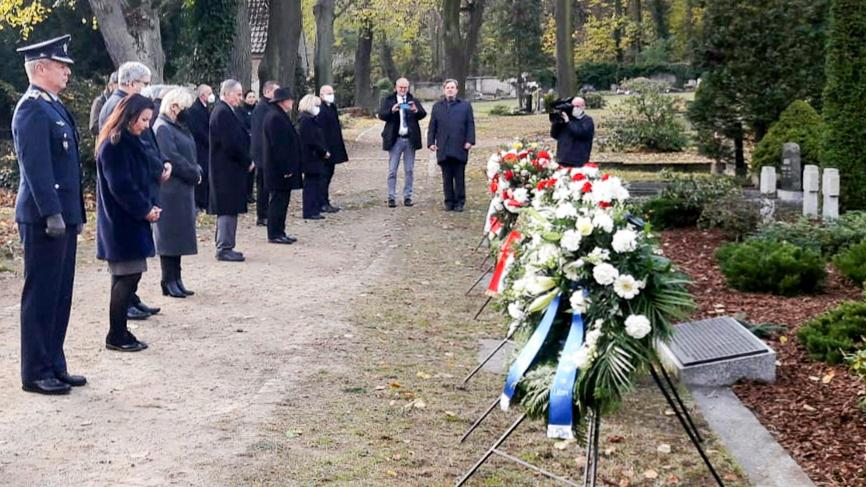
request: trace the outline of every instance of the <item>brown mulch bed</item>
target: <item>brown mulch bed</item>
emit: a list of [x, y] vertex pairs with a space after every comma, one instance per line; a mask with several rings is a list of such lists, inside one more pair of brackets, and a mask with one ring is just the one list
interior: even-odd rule
[[753, 323], [773, 323], [784, 325], [787, 330], [766, 341], [778, 354], [777, 381], [773, 384], [746, 383], [736, 385], [733, 390], [802, 467], [816, 484], [822, 486], [866, 486], [866, 415], [857, 408], [857, 399], [866, 393], [864, 382], [851, 375], [845, 366], [832, 366], [810, 360], [796, 338], [796, 330], [807, 321], [843, 301], [861, 299], [860, 291], [831, 269], [821, 294], [791, 297], [746, 293], [729, 289], [713, 257], [715, 250], [725, 241], [719, 232], [685, 229], [666, 231], [662, 235], [664, 250], [694, 282], [692, 288], [698, 307], [696, 319], [724, 315], [738, 315]]

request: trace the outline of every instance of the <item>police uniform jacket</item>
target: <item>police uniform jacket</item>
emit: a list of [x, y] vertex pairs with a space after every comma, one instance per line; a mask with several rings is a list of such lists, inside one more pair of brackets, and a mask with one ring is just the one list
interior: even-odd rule
[[[378, 113], [378, 118], [386, 122], [381, 135], [383, 140], [383, 149], [387, 151], [391, 149], [399, 137], [400, 121], [400, 112], [392, 112], [391, 109], [397, 102], [397, 94], [395, 92], [383, 100]], [[407, 93], [406, 99], [407, 103], [413, 101], [418, 109], [414, 114], [411, 110], [407, 110], [405, 115], [409, 139], [412, 144], [413, 149], [417, 150], [422, 147], [422, 137], [420, 127], [418, 121], [422, 120], [427, 114], [419, 100], [415, 99], [411, 93]]]
[[475, 128], [473, 111], [471, 104], [458, 98], [452, 100], [443, 99], [434, 103], [430, 123], [428, 127], [427, 142], [428, 147], [432, 145], [437, 145], [437, 161], [441, 163], [450, 158], [466, 163], [468, 159], [468, 150], [464, 148], [466, 143], [475, 144]]
[[585, 115], [580, 118], [569, 117], [569, 122], [557, 121], [551, 125], [551, 137], [557, 140], [557, 161], [562, 165], [579, 167], [589, 162], [592, 148], [594, 133], [594, 123], [591, 117]]
[[301, 146], [298, 135], [287, 113], [278, 107], [274, 106], [266, 111], [262, 124], [262, 160], [264, 180], [264, 186], [267, 191], [285, 191], [302, 188], [301, 163]]
[[331, 158], [327, 161], [332, 164], [342, 163], [348, 161], [348, 157], [342, 133], [342, 128], [339, 119], [338, 111], [335, 105], [324, 102], [321, 105], [321, 110], [317, 118], [318, 122], [322, 129], [326, 143], [331, 154]]
[[12, 133], [20, 171], [20, 180], [16, 203], [15, 220], [19, 223], [44, 225], [46, 217], [60, 213], [67, 225], [83, 224], [85, 220], [78, 147], [78, 136], [73, 118], [61, 103], [41, 88], [31, 85], [17, 104], [12, 121]]
[[323, 175], [325, 172], [326, 156], [328, 149], [321, 128], [314, 117], [309, 112], [302, 112], [299, 118], [299, 133], [302, 147], [301, 150], [301, 166], [303, 174], [318, 175]]
[[235, 215], [247, 212], [247, 183], [249, 179], [250, 153], [250, 137], [239, 116], [233, 108], [223, 101], [218, 101], [211, 115], [209, 127], [210, 149], [209, 153], [210, 171], [209, 213], [220, 215]]
[[154, 256], [154, 243], [151, 231], [151, 225], [145, 218], [152, 208], [151, 197], [149, 193], [150, 177], [148, 170], [148, 156], [141, 140], [124, 129], [117, 143], [113, 145], [110, 140], [104, 141], [99, 149], [97, 159], [97, 258], [110, 261], [123, 261], [136, 260]]
[[173, 121], [161, 113], [154, 124], [156, 139], [163, 154], [171, 160], [173, 165], [171, 177], [159, 187], [162, 212], [160, 218], [153, 226], [157, 254], [168, 256], [192, 255], [197, 253], [196, 224], [195, 188], [201, 177], [201, 169], [196, 161], [196, 144], [189, 130], [178, 122]]

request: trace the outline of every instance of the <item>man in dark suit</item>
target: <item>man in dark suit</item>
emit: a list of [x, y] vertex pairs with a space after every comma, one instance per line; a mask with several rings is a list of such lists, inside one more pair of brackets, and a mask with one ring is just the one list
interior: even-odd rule
[[208, 105], [214, 103], [215, 98], [211, 87], [203, 83], [196, 88], [196, 99], [187, 111], [187, 124], [196, 143], [196, 155], [197, 161], [202, 170], [202, 180], [195, 188], [195, 199], [196, 205], [199, 209], [206, 210], [208, 206], [209, 170], [209, 123], [210, 115]]
[[301, 160], [301, 147], [298, 135], [289, 116], [295, 101], [289, 88], [279, 88], [274, 91], [270, 102], [273, 107], [265, 112], [262, 124], [261, 147], [262, 165], [256, 168], [263, 173], [265, 189], [269, 192], [269, 199], [267, 219], [268, 242], [278, 244], [292, 244], [298, 239], [285, 233], [285, 222], [291, 189], [302, 189]]
[[378, 118], [386, 122], [382, 133], [383, 147], [389, 154], [388, 191], [388, 207], [396, 207], [396, 181], [401, 155], [404, 163], [404, 206], [413, 206], [412, 200], [415, 152], [422, 147], [420, 127], [418, 121], [426, 117], [426, 112], [419, 101], [415, 99], [409, 91], [409, 81], [405, 78], [399, 78], [395, 86], [395, 93], [387, 97], [383, 100], [378, 113]]
[[326, 164], [326, 171], [323, 177], [323, 189], [322, 196], [325, 203], [321, 212], [330, 213], [337, 213], [340, 209], [331, 204], [329, 188], [335, 171], [335, 165], [348, 161], [347, 153], [342, 133], [338, 110], [335, 104], [335, 95], [333, 87], [325, 85], [320, 88], [321, 110], [317, 118], [325, 138], [326, 144], [331, 155]]
[[274, 92], [279, 86], [276, 81], [271, 80], [264, 83], [262, 89], [262, 97], [256, 105], [251, 117], [251, 154], [253, 163], [256, 165], [255, 173], [256, 189], [256, 203], [257, 225], [266, 227], [267, 223], [269, 192], [264, 189], [264, 175], [261, 165], [263, 161], [262, 144], [263, 121], [268, 111], [276, 109], [270, 102]]
[[43, 394], [68, 394], [72, 386], [86, 385], [85, 377], [69, 374], [63, 349], [71, 308], [78, 235], [85, 220], [79, 156], [79, 141], [74, 119], [57, 96], [67, 85], [73, 61], [67, 55], [70, 36], [66, 36], [17, 49], [25, 56], [25, 69], [31, 84], [16, 106], [12, 122], [13, 139], [20, 170], [20, 180], [16, 203], [15, 216], [24, 250], [24, 282], [21, 304], [21, 370], [22, 384], [25, 391]]
[[443, 84], [444, 98], [434, 104], [428, 131], [427, 142], [428, 148], [436, 153], [437, 161], [441, 168], [446, 211], [463, 212], [465, 203], [465, 167], [468, 160], [469, 151], [475, 143], [475, 128], [473, 111], [470, 103], [457, 98], [458, 86], [455, 80], [449, 79]]
[[247, 212], [247, 183], [249, 172], [255, 170], [250, 158], [250, 141], [249, 134], [235, 108], [242, 102], [243, 92], [241, 83], [230, 78], [222, 83], [220, 89], [220, 101], [216, 103], [210, 118], [209, 127], [210, 146], [209, 151], [210, 180], [209, 213], [217, 215], [216, 244], [216, 259], [222, 261], [239, 262], [245, 260], [243, 253], [235, 251], [238, 214]]
[[557, 140], [557, 162], [561, 165], [571, 167], [581, 167], [589, 161], [591, 153], [594, 135], [594, 120], [585, 113], [585, 100], [580, 97], [576, 97], [571, 100], [571, 109], [560, 112], [560, 116], [553, 119], [551, 127], [551, 137]]

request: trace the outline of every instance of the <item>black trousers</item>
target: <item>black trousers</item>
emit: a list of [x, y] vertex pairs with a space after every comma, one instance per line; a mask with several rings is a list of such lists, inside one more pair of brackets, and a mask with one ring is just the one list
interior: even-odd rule
[[196, 207], [203, 210], [207, 210], [209, 203], [209, 182], [207, 174], [203, 174], [201, 182], [195, 186], [195, 201]]
[[313, 216], [320, 215], [323, 204], [322, 191], [322, 186], [323, 176], [319, 174], [304, 174], [303, 203], [303, 217], [308, 218]]
[[77, 246], [77, 225], [68, 225], [65, 236], [56, 239], [48, 237], [43, 224], [18, 224], [24, 252], [24, 284], [21, 300], [21, 376], [24, 383], [51, 378], [68, 371], [63, 349], [71, 308]]
[[181, 256], [160, 256], [160, 262], [162, 274], [162, 282], [172, 282], [181, 279]]
[[106, 338], [106, 342], [116, 345], [121, 345], [129, 343], [134, 340], [127, 327], [127, 310], [131, 302], [132, 297], [136, 291], [142, 274], [140, 273], [121, 276], [112, 276], [111, 292], [110, 296], [109, 315], [110, 328]]
[[279, 191], [270, 191], [269, 196], [267, 218], [267, 232], [269, 240], [281, 237], [286, 235], [285, 229], [287, 212], [290, 200], [290, 190], [283, 190]]
[[264, 171], [260, 164], [261, 163], [256, 163], [255, 175], [256, 195], [256, 215], [258, 220], [262, 220], [268, 218], [269, 192], [264, 189]]
[[321, 196], [323, 200], [323, 206], [328, 206], [331, 204], [330, 199], [330, 185], [335, 172], [335, 164], [327, 163], [325, 165], [325, 173], [323, 177], [323, 187]]
[[448, 158], [439, 163], [442, 171], [443, 187], [445, 205], [450, 208], [461, 207], [465, 205], [466, 196], [465, 195], [465, 170], [466, 162], [452, 158]]

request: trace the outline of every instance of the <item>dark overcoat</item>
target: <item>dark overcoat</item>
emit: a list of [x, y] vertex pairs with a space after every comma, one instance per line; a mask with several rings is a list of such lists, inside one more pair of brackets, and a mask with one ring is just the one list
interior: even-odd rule
[[186, 124], [192, 134], [196, 144], [196, 155], [197, 161], [202, 170], [204, 180], [207, 181], [209, 152], [209, 122], [210, 114], [206, 106], [202, 104], [199, 100], [195, 100], [192, 105], [186, 111]]
[[300, 115], [298, 124], [301, 143], [301, 169], [304, 174], [321, 175], [325, 173], [326, 156], [328, 149], [321, 128], [318, 124], [315, 117], [305, 111]]
[[150, 179], [146, 150], [140, 139], [132, 135], [124, 129], [117, 144], [113, 144], [107, 139], [98, 150], [97, 165], [97, 257], [102, 260], [115, 261], [123, 261], [136, 260], [154, 256], [155, 252], [151, 226], [146, 217], [152, 208], [151, 197], [149, 193]]
[[561, 165], [581, 167], [590, 160], [594, 134], [594, 121], [590, 116], [585, 115], [580, 118], [571, 117], [568, 123], [557, 121], [551, 125], [551, 137], [557, 140], [557, 160]]
[[280, 109], [269, 103], [266, 98], [262, 98], [257, 104], [251, 115], [251, 128], [250, 132], [251, 146], [251, 152], [252, 160], [257, 163], [262, 162], [263, 155], [262, 152], [262, 132], [265, 115], [271, 111]]
[[302, 188], [301, 161], [301, 144], [297, 133], [288, 114], [278, 107], [274, 107], [266, 111], [262, 124], [262, 157], [264, 186], [267, 191], [284, 191]]
[[201, 169], [196, 161], [196, 144], [189, 130], [161, 113], [154, 125], [156, 139], [163, 154], [172, 161], [172, 172], [169, 180], [161, 184], [159, 191], [162, 211], [160, 218], [153, 226], [157, 254], [170, 256], [192, 255], [197, 254], [195, 188], [201, 177]]
[[444, 99], [436, 102], [433, 107], [427, 137], [427, 146], [437, 145], [437, 160], [439, 164], [449, 158], [463, 162], [467, 162], [469, 152], [465, 147], [466, 142], [475, 145], [475, 127], [473, 111], [470, 103], [458, 98], [450, 101]]
[[209, 213], [219, 215], [235, 215], [247, 212], [247, 199], [250, 159], [250, 142], [249, 135], [240, 118], [233, 108], [223, 101], [218, 101], [211, 115], [209, 128], [210, 146], [210, 194]]
[[323, 101], [321, 105], [321, 110], [317, 118], [318, 122], [321, 127], [331, 156], [328, 162], [331, 164], [338, 164], [348, 161], [348, 157], [342, 133], [342, 128], [339, 120], [339, 116], [336, 105], [327, 103]]
[[[391, 109], [397, 102], [397, 94], [393, 93], [382, 101], [378, 114], [378, 118], [386, 122], [382, 132], [383, 145], [383, 149], [387, 151], [391, 149], [398, 138], [400, 126], [400, 112], [392, 112]], [[407, 102], [413, 101], [418, 109], [416, 113], [411, 112], [411, 110], [406, 110], [406, 121], [408, 129], [409, 138], [414, 149], [417, 150], [422, 147], [422, 139], [420, 127], [418, 121], [426, 117], [427, 113], [419, 100], [415, 99], [411, 93], [407, 93]]]

